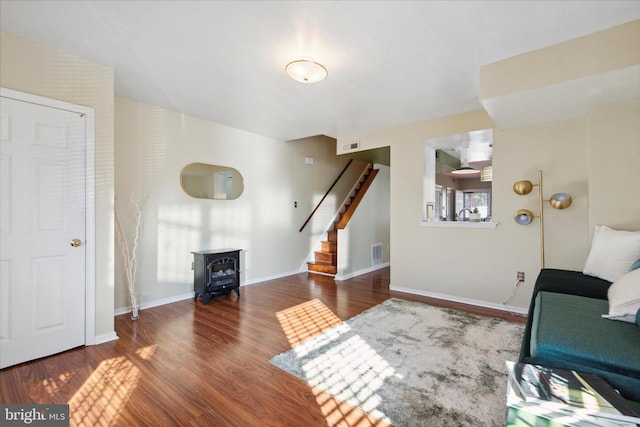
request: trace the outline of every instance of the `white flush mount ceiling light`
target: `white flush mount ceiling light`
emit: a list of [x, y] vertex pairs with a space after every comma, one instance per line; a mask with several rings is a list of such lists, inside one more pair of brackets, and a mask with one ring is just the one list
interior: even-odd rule
[[297, 60], [291, 62], [286, 65], [285, 70], [288, 76], [297, 81], [303, 83], [316, 83], [326, 78], [328, 74], [327, 69], [322, 65], [316, 62], [309, 60]]

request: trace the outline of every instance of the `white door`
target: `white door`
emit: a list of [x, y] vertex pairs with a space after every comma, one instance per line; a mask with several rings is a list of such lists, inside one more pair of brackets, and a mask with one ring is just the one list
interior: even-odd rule
[[77, 113], [2, 97], [0, 103], [0, 368], [60, 352], [85, 344], [85, 117]]

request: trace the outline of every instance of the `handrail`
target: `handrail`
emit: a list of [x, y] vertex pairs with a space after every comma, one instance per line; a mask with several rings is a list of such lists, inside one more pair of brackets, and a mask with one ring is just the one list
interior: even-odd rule
[[342, 171], [336, 179], [313, 210], [307, 219], [299, 230], [299, 232], [302, 232], [315, 213], [328, 195], [340, 179], [346, 171], [347, 169], [353, 161], [351, 158]]
[[335, 229], [344, 229], [350, 220], [354, 213], [380, 169], [372, 169], [367, 177], [358, 190], [355, 196], [349, 204], [346, 210], [341, 216], [339, 221], [335, 225]]

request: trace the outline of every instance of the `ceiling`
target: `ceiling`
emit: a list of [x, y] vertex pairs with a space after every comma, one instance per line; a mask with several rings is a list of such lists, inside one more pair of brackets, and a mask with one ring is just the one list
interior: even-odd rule
[[[481, 108], [478, 96], [479, 66], [640, 18], [640, 1], [248, 1], [1, 1], [0, 6], [0, 28], [115, 69], [115, 94], [282, 140], [291, 140], [316, 135], [344, 137]], [[299, 83], [285, 76], [284, 67], [289, 61], [302, 58], [317, 60], [329, 70], [328, 79], [313, 85]]]

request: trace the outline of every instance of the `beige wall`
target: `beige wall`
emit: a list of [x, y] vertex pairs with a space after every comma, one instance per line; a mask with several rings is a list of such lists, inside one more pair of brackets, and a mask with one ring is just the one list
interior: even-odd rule
[[[165, 302], [186, 297], [193, 292], [192, 251], [220, 248], [243, 248], [242, 285], [271, 278], [297, 273], [315, 244], [320, 238], [364, 166], [362, 162], [355, 162], [302, 233], [298, 230], [348, 161], [335, 155], [335, 140], [324, 137], [285, 142], [118, 97], [116, 101], [116, 210], [131, 231], [132, 206], [129, 199], [133, 191], [135, 200], [143, 203], [143, 225], [138, 254], [138, 279], [143, 305]], [[243, 175], [245, 192], [236, 200], [208, 200], [192, 198], [182, 191], [179, 181], [180, 170], [192, 161], [234, 167]], [[116, 262], [116, 309], [122, 309], [128, 305], [122, 260], [119, 253]], [[314, 158], [314, 165], [305, 164], [306, 155]]]
[[489, 64], [480, 67], [480, 100], [483, 107], [490, 115], [498, 128], [516, 128], [571, 119], [582, 119], [597, 106], [640, 98], [640, 19], [625, 24], [562, 43]]
[[479, 71], [480, 75], [480, 99], [487, 99], [547, 86], [635, 66], [640, 63], [640, 19], [628, 23], [541, 49], [482, 66]]
[[638, 185], [640, 178], [640, 98], [631, 101], [604, 105], [596, 108], [587, 116], [586, 123], [588, 131], [586, 143], [587, 149], [587, 170], [590, 178], [588, 191], [589, 205], [588, 219], [591, 232], [594, 225], [603, 224], [622, 229], [631, 230], [640, 230], [640, 192]]
[[[548, 199], [553, 193], [566, 192], [572, 196], [573, 202], [569, 209], [560, 211], [551, 208], [548, 203], [544, 204], [546, 267], [581, 270], [586, 258], [587, 234], [587, 193], [588, 179], [585, 160], [584, 122], [577, 119], [514, 130], [499, 131], [494, 134], [494, 213], [501, 219], [499, 234], [505, 247], [499, 257], [503, 256], [513, 261], [513, 272], [505, 271], [507, 278], [515, 277], [515, 271], [526, 271], [519, 268], [521, 264], [527, 265], [529, 283], [534, 279], [540, 266], [539, 218], [528, 226], [517, 225], [513, 220], [513, 213], [520, 208], [528, 209], [539, 215], [538, 192], [536, 188], [527, 196], [516, 195], [512, 189], [513, 182], [524, 179], [537, 183], [537, 170], [543, 171], [543, 198]], [[509, 256], [509, 248], [520, 254], [517, 258]]]
[[[485, 111], [474, 111], [451, 116], [427, 120], [408, 125], [385, 129], [365, 134], [339, 138], [336, 145], [337, 154], [349, 153], [343, 147], [353, 141], [360, 141], [359, 151], [410, 143], [422, 144], [425, 138], [447, 136], [471, 130], [479, 130], [493, 127], [493, 122]], [[415, 162], [422, 163], [424, 159], [420, 158], [414, 159]], [[393, 162], [393, 152], [391, 156]]]
[[112, 334], [114, 330], [113, 267], [113, 191], [114, 173], [113, 150], [114, 139], [113, 130], [114, 107], [113, 103], [114, 83], [113, 70], [11, 34], [3, 31], [0, 35], [0, 86], [41, 96], [90, 107], [95, 110], [95, 199], [96, 215], [95, 219], [96, 235], [95, 247], [96, 263], [95, 281], [96, 287], [96, 302], [95, 333], [98, 338]]
[[[126, 227], [131, 227], [131, 207], [128, 200], [132, 192], [138, 201], [144, 200], [145, 215], [142, 240], [138, 255], [139, 269], [138, 281], [142, 287], [144, 303], [170, 301], [193, 291], [190, 251], [205, 248], [235, 246], [246, 249], [243, 284], [297, 272], [333, 217], [337, 208], [363, 167], [362, 162], [355, 162], [303, 232], [297, 231], [348, 160], [336, 157], [333, 139], [321, 137], [291, 142], [279, 141], [119, 98], [114, 112], [114, 79], [113, 70], [8, 33], [1, 33], [0, 86], [91, 107], [95, 110], [96, 272], [96, 336], [108, 338], [114, 334], [114, 307], [120, 311], [128, 306], [120, 249], [114, 254], [114, 188]], [[193, 199], [182, 192], [178, 182], [180, 169], [190, 162], [206, 162], [236, 167], [244, 175], [245, 191], [238, 201], [213, 201]], [[304, 165], [305, 155], [314, 157], [314, 165]], [[117, 157], [114, 161], [114, 131], [117, 137]]]
[[639, 131], [639, 100], [599, 106], [585, 118], [516, 129], [494, 131], [493, 163], [494, 167], [493, 196], [493, 219], [500, 224], [494, 229], [423, 228], [417, 224], [422, 218], [422, 175], [424, 171], [424, 140], [442, 135], [442, 128], [450, 129], [451, 134], [478, 129], [478, 118], [483, 112], [471, 113], [422, 123], [422, 138], [415, 134], [415, 128], [401, 128], [357, 137], [365, 147], [388, 142], [391, 146], [391, 287], [421, 294], [437, 294], [499, 306], [510, 296], [517, 271], [525, 271], [526, 281], [509, 305], [526, 309], [540, 266], [539, 220], [528, 226], [518, 226], [513, 220], [513, 214], [517, 209], [526, 208], [538, 213], [536, 190], [527, 196], [517, 196], [512, 189], [513, 182], [522, 179], [537, 180], [537, 170], [543, 170], [543, 195], [548, 198], [554, 192], [569, 192], [574, 199], [570, 209], [560, 211], [544, 207], [546, 267], [581, 270], [587, 257], [592, 227], [597, 224], [606, 224], [625, 229], [640, 229], [639, 203], [633, 183], [640, 182], [637, 165], [640, 160], [638, 139]]
[[[140, 283], [147, 302], [174, 298], [192, 291], [191, 250], [233, 246], [245, 249], [244, 283], [297, 271], [331, 219], [342, 195], [334, 194], [304, 233], [297, 230], [347, 160], [335, 157], [333, 144], [315, 138], [305, 142], [283, 142], [117, 97], [114, 111], [113, 70], [4, 32], [0, 38], [0, 86], [95, 108], [96, 114], [96, 336], [112, 334], [114, 307], [127, 307], [119, 252], [114, 279], [113, 184], [124, 218], [131, 217], [127, 200], [131, 193], [144, 202], [144, 225], [139, 260]], [[510, 295], [516, 271], [525, 271], [527, 280], [511, 305], [526, 307], [539, 266], [538, 223], [526, 227], [514, 225], [511, 215], [521, 206], [535, 210], [534, 196], [516, 196], [510, 188], [515, 179], [535, 179], [538, 168], [544, 171], [544, 195], [559, 191], [572, 193], [574, 206], [563, 212], [546, 209], [547, 267], [582, 269], [594, 224], [605, 224], [624, 229], [640, 229], [640, 202], [634, 184], [640, 181], [640, 143], [640, 99], [594, 107], [584, 118], [509, 130], [494, 130], [493, 218], [501, 224], [495, 229], [477, 230], [420, 228], [417, 223], [423, 217], [422, 192], [425, 139], [492, 127], [494, 121], [483, 111], [470, 112], [338, 140], [336, 153], [343, 154], [342, 146], [359, 139], [361, 150], [391, 146], [391, 167], [389, 175], [391, 287], [442, 294], [499, 304]], [[189, 162], [208, 162], [237, 168], [245, 178], [245, 193], [236, 201], [213, 201], [194, 199], [181, 192], [178, 179], [180, 169]], [[304, 165], [305, 155], [315, 156], [315, 166]], [[491, 88], [490, 95], [499, 94], [501, 89]], [[114, 118], [116, 137], [114, 161]], [[601, 70], [614, 69], [605, 64]]]
[[371, 247], [375, 244], [382, 244], [382, 265], [389, 263], [390, 257], [390, 170], [388, 166], [376, 164], [375, 166], [379, 171], [371, 185], [345, 229], [338, 231], [338, 273], [336, 277], [346, 279], [381, 266], [371, 266]]
[[[517, 196], [511, 188], [515, 181], [525, 179], [537, 182], [537, 170], [543, 170], [543, 195], [546, 199], [556, 192], [567, 192], [573, 196], [573, 206], [561, 212], [544, 205], [546, 267], [581, 270], [587, 257], [594, 225], [601, 224], [628, 230], [640, 230], [640, 202], [634, 184], [640, 181], [640, 102], [634, 94], [638, 92], [637, 79], [626, 80], [624, 93], [617, 87], [610, 87], [597, 79], [580, 81], [595, 85], [584, 90], [599, 96], [574, 105], [563, 102], [562, 82], [591, 74], [616, 73], [620, 70], [634, 70], [640, 62], [640, 20], [615, 28], [485, 66], [480, 69], [481, 99], [494, 97], [496, 104], [489, 103], [497, 122], [508, 123], [507, 116], [514, 120], [508, 129], [494, 129], [493, 162], [493, 220], [500, 224], [494, 229], [464, 229], [419, 227], [417, 223], [422, 219], [422, 178], [424, 171], [424, 143], [426, 139], [496, 126], [486, 112], [478, 111], [340, 139], [336, 145], [339, 154], [345, 144], [358, 140], [362, 149], [391, 146], [391, 287], [421, 294], [436, 294], [462, 300], [471, 300], [499, 307], [511, 295], [517, 270], [525, 272], [526, 280], [509, 305], [527, 308], [534, 283], [540, 268], [540, 219], [527, 226], [519, 226], [512, 220], [516, 209], [527, 208], [538, 214], [537, 190], [527, 196]], [[547, 105], [522, 107], [530, 88], [540, 88], [549, 99]], [[545, 110], [555, 107], [556, 102], [573, 111], [562, 111], [543, 122], [521, 120], [524, 114], [545, 118]]]

